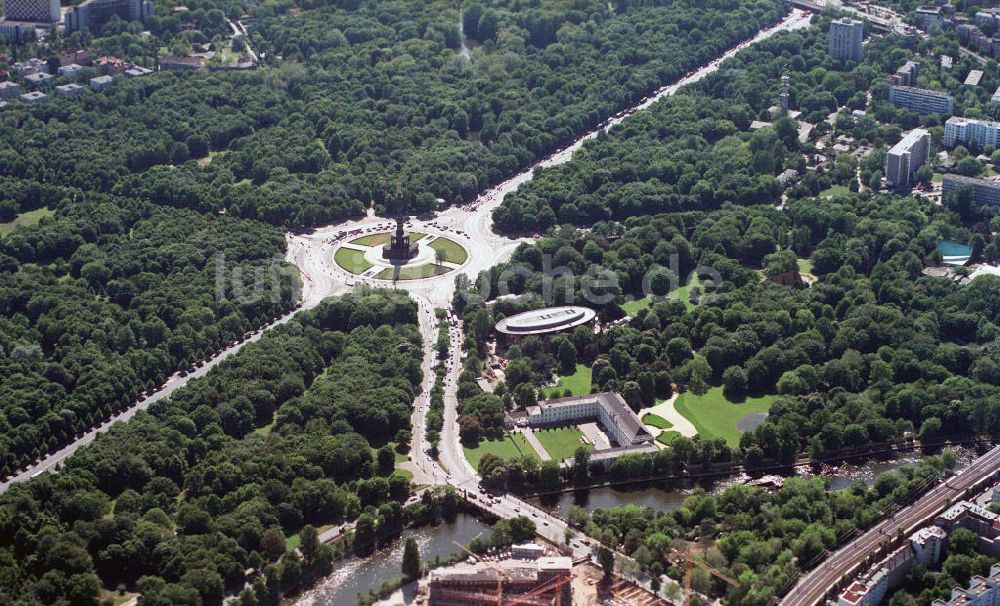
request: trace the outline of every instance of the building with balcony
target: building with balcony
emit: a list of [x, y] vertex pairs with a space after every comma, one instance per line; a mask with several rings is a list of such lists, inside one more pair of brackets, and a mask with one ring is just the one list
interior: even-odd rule
[[978, 204], [983, 204], [1000, 205], [1000, 182], [992, 180], [975, 178], [952, 174], [948, 174], [944, 176], [942, 187], [942, 196], [945, 198], [964, 187], [971, 188], [973, 201]]
[[889, 101], [898, 107], [908, 109], [919, 114], [935, 113], [942, 114], [949, 114], [953, 112], [954, 100], [952, 96], [941, 92], [909, 86], [894, 86], [890, 86]]
[[914, 129], [908, 133], [895, 145], [888, 151], [886, 159], [886, 182], [890, 187], [899, 188], [905, 188], [911, 185], [915, 172], [929, 159], [931, 138], [929, 132], [923, 129]]
[[908, 61], [903, 65], [899, 69], [887, 79], [891, 85], [906, 86], [915, 86], [919, 72], [919, 64], [913, 61]]
[[971, 119], [954, 116], [946, 120], [943, 141], [945, 147], [953, 147], [959, 143], [980, 146], [992, 145], [996, 146], [1000, 145], [1000, 122]]
[[48, 24], [60, 22], [60, 4], [59, 0], [4, 0], [4, 16], [6, 20]]
[[863, 55], [863, 22], [845, 17], [831, 22], [829, 32], [829, 51], [831, 56], [839, 60], [851, 60], [860, 62]]
[[65, 14], [64, 25], [67, 33], [88, 28], [94, 34], [100, 33], [102, 27], [115, 16], [125, 22], [144, 21], [153, 14], [153, 0], [85, 0], [81, 4], [74, 6]]

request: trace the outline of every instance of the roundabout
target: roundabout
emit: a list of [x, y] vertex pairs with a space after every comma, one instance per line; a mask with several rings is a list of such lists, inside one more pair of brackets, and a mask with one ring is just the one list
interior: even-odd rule
[[386, 246], [391, 241], [392, 233], [387, 231], [372, 233], [347, 239], [334, 251], [334, 261], [341, 270], [353, 275], [369, 279], [390, 281], [394, 282], [432, 278], [450, 273], [462, 267], [468, 259], [469, 254], [466, 248], [453, 239], [443, 235], [432, 233], [413, 232], [409, 234], [410, 241], [416, 245], [416, 251], [413, 257], [405, 260], [387, 259], [383, 253]]

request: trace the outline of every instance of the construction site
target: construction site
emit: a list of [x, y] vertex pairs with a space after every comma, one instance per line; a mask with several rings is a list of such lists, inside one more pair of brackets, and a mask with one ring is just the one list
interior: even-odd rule
[[614, 575], [606, 579], [602, 569], [587, 558], [573, 560], [550, 548], [527, 542], [502, 553], [482, 556], [469, 553], [470, 559], [456, 565], [431, 571], [404, 599], [400, 595], [379, 604], [431, 606], [668, 606], [669, 602], [632, 582]]
[[681, 573], [681, 579], [674, 584], [674, 591], [663, 591], [664, 595], [673, 595], [669, 600], [650, 591], [647, 583], [639, 584], [623, 576], [616, 564], [614, 573], [606, 577], [603, 569], [586, 556], [574, 560], [563, 555], [553, 546], [534, 543], [517, 544], [501, 550], [490, 550], [484, 554], [475, 554], [461, 544], [455, 544], [470, 556], [467, 560], [448, 567], [434, 569], [424, 578], [388, 599], [378, 602], [377, 606], [663, 606], [716, 603], [713, 599], [692, 590], [692, 571], [700, 569], [729, 585], [736, 586], [737, 582], [695, 555], [689, 548], [685, 550], [671, 549], [666, 562]]

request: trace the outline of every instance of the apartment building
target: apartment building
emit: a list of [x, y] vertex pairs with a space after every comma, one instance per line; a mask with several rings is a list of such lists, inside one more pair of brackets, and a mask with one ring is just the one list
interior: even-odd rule
[[889, 101], [898, 107], [905, 108], [920, 114], [934, 113], [943, 114], [951, 114], [954, 106], [954, 100], [952, 96], [941, 92], [909, 86], [895, 86], [890, 86]]
[[890, 85], [905, 86], [915, 86], [919, 72], [919, 64], [913, 61], [907, 61], [904, 65], [899, 68], [895, 73], [888, 78]]
[[996, 146], [1000, 145], [1000, 122], [972, 119], [954, 116], [946, 120], [943, 143], [946, 147], [953, 147], [959, 143], [980, 146], [992, 145]]
[[886, 179], [888, 186], [896, 188], [904, 188], [911, 185], [915, 173], [919, 167], [926, 163], [930, 154], [930, 133], [923, 129], [914, 129], [908, 133], [895, 145], [888, 151], [886, 159]]
[[983, 204], [1000, 205], [1000, 182], [986, 179], [975, 178], [952, 174], [944, 175], [942, 186], [942, 195], [945, 199], [952, 193], [957, 191], [964, 186], [971, 188], [973, 196], [973, 201], [978, 204]]
[[839, 60], [846, 60], [861, 61], [863, 54], [863, 22], [845, 17], [831, 22], [829, 33], [829, 51], [832, 57]]
[[57, 23], [60, 19], [60, 0], [5, 0], [4, 5], [4, 16], [6, 20], [39, 23]]
[[67, 33], [83, 29], [87, 29], [96, 34], [112, 17], [116, 16], [125, 22], [144, 21], [153, 14], [154, 8], [152, 0], [86, 0], [80, 4], [75, 6], [65, 14], [64, 25]]

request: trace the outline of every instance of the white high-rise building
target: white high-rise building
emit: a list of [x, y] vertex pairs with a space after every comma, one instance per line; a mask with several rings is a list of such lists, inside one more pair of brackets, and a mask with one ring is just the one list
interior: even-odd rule
[[953, 116], [946, 121], [943, 142], [945, 146], [950, 148], [960, 143], [982, 146], [991, 145], [996, 146], [1000, 145], [1000, 122], [971, 119]]
[[829, 53], [837, 60], [851, 60], [861, 62], [862, 56], [863, 22], [851, 19], [845, 17], [831, 22], [829, 33]]
[[911, 184], [914, 174], [928, 159], [930, 154], [930, 144], [931, 138], [929, 132], [923, 129], [914, 129], [908, 133], [894, 146], [889, 150], [886, 160], [886, 179], [888, 186], [896, 188], [905, 188]]

